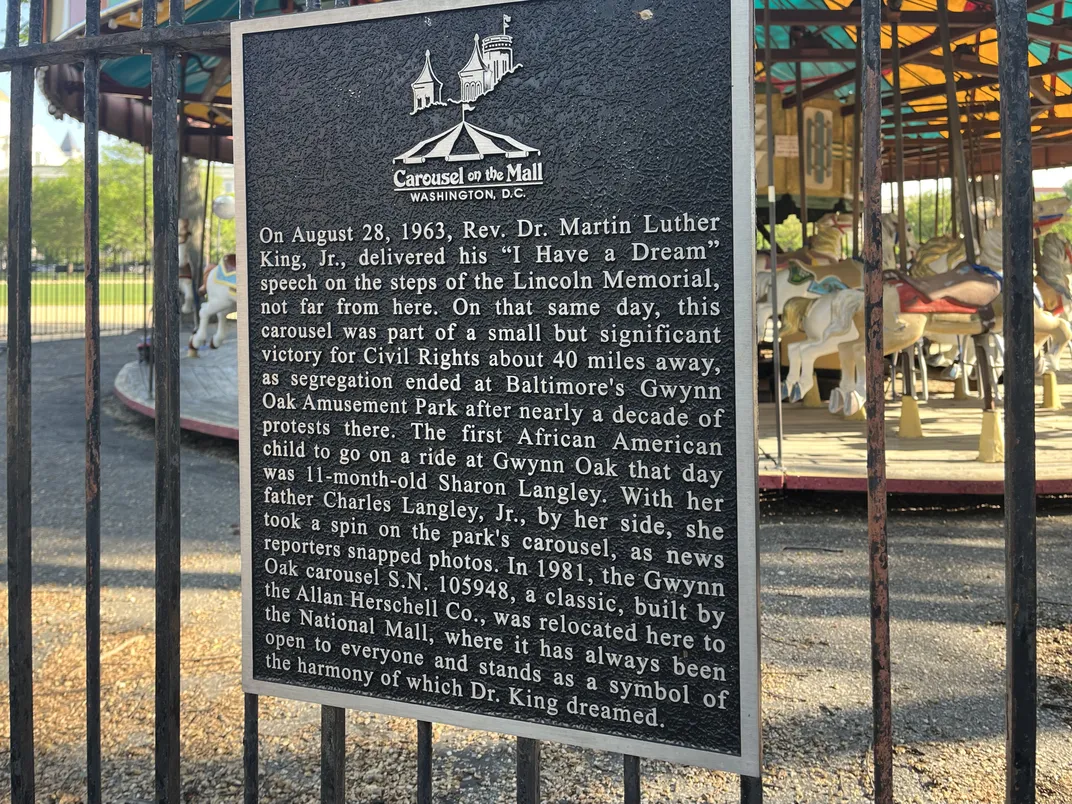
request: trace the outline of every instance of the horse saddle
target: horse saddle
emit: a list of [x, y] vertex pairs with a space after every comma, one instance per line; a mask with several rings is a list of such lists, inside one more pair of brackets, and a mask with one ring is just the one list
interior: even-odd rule
[[237, 294], [237, 264], [235, 255], [229, 254], [219, 263], [217, 267], [212, 273], [212, 281], [217, 284], [224, 285], [233, 294]]
[[991, 330], [996, 322], [992, 305], [1001, 292], [1000, 278], [995, 273], [965, 265], [953, 271], [926, 277], [915, 278], [900, 272], [895, 272], [894, 284], [899, 293], [902, 312], [922, 314], [977, 314], [986, 330]]

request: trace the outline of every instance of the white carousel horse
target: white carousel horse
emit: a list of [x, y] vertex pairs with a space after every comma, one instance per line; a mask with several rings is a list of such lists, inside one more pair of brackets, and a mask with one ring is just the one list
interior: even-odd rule
[[[808, 245], [792, 252], [778, 253], [778, 270], [783, 270], [788, 266], [790, 259], [810, 265], [818, 265], [838, 262], [842, 259], [843, 249], [843, 239], [852, 226], [852, 218], [851, 214], [831, 212], [823, 216], [815, 223], [813, 232]], [[756, 252], [756, 270], [761, 271], [770, 271], [770, 252]]]
[[[1002, 301], [1000, 272], [1002, 255], [1001, 226], [984, 233], [979, 266], [962, 265], [951, 273], [923, 278], [900, 276], [884, 286], [884, 352], [891, 354], [911, 346], [923, 335], [974, 336], [1000, 332], [1002, 325], [1000, 312]], [[842, 382], [831, 396], [830, 412], [854, 413], [862, 405], [864, 397], [864, 367], [863, 316], [865, 299], [862, 291], [851, 289], [836, 292], [811, 303], [803, 314], [802, 328], [808, 335], [808, 340], [795, 345], [797, 356], [790, 352], [791, 365], [786, 384], [794, 401], [803, 397], [811, 387], [813, 362], [820, 356], [838, 351], [842, 369]], [[1034, 315], [1035, 353], [1051, 338], [1054, 348], [1043, 359], [1047, 371], [1057, 372], [1061, 352], [1072, 340], [1072, 330], [1067, 322], [1037, 306]]]
[[[1035, 231], [1041, 239], [1045, 236], [1042, 257], [1038, 269], [1040, 276], [1046, 271], [1046, 277], [1036, 278], [1036, 283], [1042, 295], [1044, 310], [1060, 315], [1058, 299], [1048, 294], [1050, 285], [1046, 278], [1052, 276], [1056, 284], [1052, 286], [1060, 295], [1061, 281], [1058, 277], [1064, 257], [1063, 238], [1049, 244], [1050, 252], [1046, 251], [1047, 244], [1055, 236], [1045, 234], [1063, 219], [1071, 203], [1065, 196], [1036, 202], [1033, 209]], [[927, 337], [936, 352], [927, 361], [932, 367], [947, 369], [942, 375], [949, 379], [956, 379], [961, 371], [972, 371], [976, 363], [975, 349], [963, 349], [963, 338], [929, 331]], [[924, 246], [910, 272], [913, 277], [923, 277], [946, 271], [949, 265], [957, 265], [965, 261], [964, 242], [947, 234], [934, 239]], [[996, 377], [1003, 365], [1004, 345], [1003, 338], [997, 333], [986, 339], [985, 351]], [[1046, 363], [1040, 358], [1038, 372], [1046, 372]], [[1001, 228], [1000, 217], [993, 228]], [[1072, 249], [1067, 257], [1072, 260]], [[1069, 286], [1066, 277], [1064, 287]]]
[[183, 299], [181, 310], [181, 314], [189, 314], [194, 312], [194, 294], [192, 268], [188, 253], [189, 239], [192, 235], [188, 219], [180, 218], [178, 222], [178, 245], [179, 251], [178, 262], [179, 266], [178, 277], [179, 289]]
[[1063, 235], [1054, 231], [1047, 235], [1043, 242], [1036, 280], [1036, 284], [1042, 296], [1044, 308], [1049, 312], [1068, 318], [1072, 317], [1072, 289], [1070, 289], [1069, 275], [1072, 271], [1072, 245]]
[[228, 254], [212, 269], [205, 274], [201, 290], [206, 299], [200, 307], [198, 328], [189, 343], [189, 356], [195, 357], [208, 338], [209, 321], [214, 315], [217, 320], [217, 330], [209, 342], [212, 349], [219, 348], [224, 342], [227, 332], [227, 316], [237, 310], [237, 279], [236, 258], [235, 254]]
[[[779, 316], [783, 315], [787, 305], [791, 300], [801, 298], [818, 298], [840, 289], [861, 287], [863, 266], [859, 260], [851, 259], [831, 263], [806, 265], [795, 259], [790, 259], [787, 269], [780, 269], [776, 276], [779, 305]], [[762, 271], [757, 274], [756, 289], [756, 311], [757, 341], [763, 341], [768, 326], [774, 313], [770, 298], [771, 271]], [[885, 212], [881, 217], [883, 233], [882, 263], [884, 271], [894, 269], [896, 260], [895, 246], [898, 227], [896, 217]], [[913, 255], [917, 246], [912, 228], [908, 225], [909, 256]]]

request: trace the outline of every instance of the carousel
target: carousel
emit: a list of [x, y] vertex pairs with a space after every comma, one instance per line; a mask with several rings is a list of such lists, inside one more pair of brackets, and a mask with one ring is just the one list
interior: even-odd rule
[[[1002, 430], [998, 408], [1003, 378], [1001, 198], [996, 27], [991, 5], [962, 0], [888, 1], [882, 33], [885, 209], [882, 221], [889, 490], [899, 492], [997, 494], [1003, 491]], [[760, 485], [770, 489], [866, 490], [866, 457], [860, 173], [860, 128], [854, 106], [860, 94], [859, 6], [830, 0], [818, 7], [808, 0], [760, 0], [756, 6], [755, 114], [757, 233], [755, 323], [760, 352]], [[1072, 246], [1061, 230], [1070, 201], [1061, 197], [1035, 202], [1035, 354], [1039, 493], [1072, 493], [1072, 291]], [[234, 335], [235, 267], [233, 255], [216, 253], [183, 270], [176, 292], [191, 320], [188, 357], [181, 361], [181, 407], [184, 428], [237, 439], [237, 355]], [[1032, 136], [1035, 169], [1072, 165], [1072, 18], [1064, 20], [1061, 3], [1030, 3]], [[188, 54], [181, 73], [182, 151], [187, 155], [218, 162], [231, 161], [230, 55], [223, 51]], [[145, 145], [150, 141], [148, 56], [117, 59], [103, 63], [101, 128]], [[39, 82], [55, 111], [81, 117], [80, 64], [41, 68]], [[116, 378], [116, 394], [129, 407], [153, 416], [152, 372], [145, 361], [131, 361]], [[139, 4], [127, 2], [102, 11], [102, 29], [117, 31], [138, 27]], [[236, 17], [236, 3], [202, 0], [187, 3], [187, 19], [208, 20]], [[302, 13], [307, 9], [291, 0], [260, 0], [257, 14]], [[790, 249], [777, 240], [787, 218], [801, 222]], [[219, 220], [233, 214], [233, 198], [204, 203]], [[55, 39], [81, 36], [81, 25], [51, 25]], [[924, 182], [933, 202], [924, 215]]]
[[[882, 220], [883, 338], [887, 359], [887, 473], [890, 492], [1001, 494], [1004, 484], [1002, 427], [999, 413], [1004, 363], [997, 48], [992, 6], [974, 3], [922, 0], [886, 5], [882, 35], [885, 210]], [[854, 111], [860, 92], [858, 6], [815, 6], [798, 0], [767, 1], [756, 9], [756, 144], [761, 252], [757, 253], [756, 327], [761, 353], [760, 421], [761, 484], [768, 488], [866, 491], [867, 440], [864, 428], [864, 333], [860, 217], [860, 131]], [[1038, 492], [1072, 492], [1072, 412], [1063, 408], [1062, 392], [1069, 384], [1072, 248], [1061, 230], [1070, 201], [1064, 196], [1035, 202], [1035, 349]], [[1072, 164], [1072, 29], [1051, 3], [1030, 4], [1032, 132], [1035, 169]], [[774, 226], [792, 215], [802, 222], [798, 249], [780, 249]], [[924, 218], [923, 182], [933, 189], [933, 206]]]

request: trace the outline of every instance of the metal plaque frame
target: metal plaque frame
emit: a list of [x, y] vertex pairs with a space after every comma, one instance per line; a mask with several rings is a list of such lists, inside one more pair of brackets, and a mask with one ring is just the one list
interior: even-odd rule
[[240, 484], [242, 587], [242, 679], [245, 692], [507, 734], [709, 768], [746, 776], [761, 775], [761, 733], [757, 522], [758, 500], [756, 355], [754, 317], [755, 212], [753, 78], [753, 6], [743, 0], [726, 0], [731, 19], [731, 48], [733, 227], [736, 440], [738, 484], [738, 545], [741, 756], [499, 717], [253, 679], [252, 661], [252, 548], [250, 423], [248, 271], [243, 90], [243, 38], [258, 33], [522, 3], [537, 3], [541, 0], [398, 0], [386, 3], [243, 21], [232, 24], [232, 89], [234, 105], [234, 146], [237, 212], [236, 223], [238, 265]]

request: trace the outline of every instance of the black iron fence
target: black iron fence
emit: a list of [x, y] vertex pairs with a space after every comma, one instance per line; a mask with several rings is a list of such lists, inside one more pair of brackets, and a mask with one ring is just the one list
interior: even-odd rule
[[[30, 285], [31, 337], [36, 340], [79, 338], [85, 336], [86, 314], [86, 267], [83, 250], [37, 252], [31, 262]], [[102, 334], [113, 335], [148, 329], [152, 322], [153, 276], [152, 266], [142, 254], [113, 252], [100, 255], [99, 300], [100, 329]], [[9, 272], [5, 266], [0, 266], [0, 326], [6, 327], [8, 314]]]
[[[35, 803], [31, 539], [31, 345], [33, 336], [80, 326], [86, 340], [86, 508], [87, 803], [101, 803], [100, 658], [100, 335], [106, 331], [145, 323], [136, 313], [151, 302], [156, 386], [155, 540], [156, 556], [155, 800], [169, 804], [181, 802], [179, 734], [180, 494], [179, 357], [185, 345], [176, 293], [178, 266], [179, 66], [184, 50], [225, 51], [229, 43], [229, 21], [184, 25], [185, 2], [171, 0], [167, 26], [157, 26], [157, 0], [143, 2], [141, 30], [100, 36], [100, 3], [87, 2], [85, 36], [42, 45], [44, 2], [30, 0], [26, 44], [20, 44], [21, 1], [7, 0], [6, 44], [0, 51], [0, 69], [11, 72], [11, 112], [8, 271], [3, 275], [8, 335], [7, 412], [7, 501], [11, 800], [16, 804]], [[1006, 505], [1008, 600], [1007, 801], [1034, 802], [1035, 633], [1034, 472], [1031, 354], [1032, 303], [1030, 267], [1031, 211], [1027, 194], [1015, 190], [1029, 185], [1031, 160], [1025, 0], [1005, 0], [997, 4], [1002, 91], [1002, 143], [1006, 174], [1003, 223], [1009, 297], [1005, 306], [1005, 330], [1013, 371], [1006, 370]], [[875, 798], [880, 803], [893, 801], [882, 375], [882, 301], [879, 253], [880, 99], [882, 6], [879, 0], [863, 0], [861, 22], [865, 257], [868, 277], [869, 483], [872, 590]], [[100, 58], [151, 53], [152, 76], [154, 245], [151, 271], [141, 260], [112, 260], [100, 252], [98, 190]], [[81, 61], [84, 65], [85, 179], [85, 259], [35, 259], [30, 222], [34, 66]], [[324, 706], [322, 718], [321, 801], [341, 804], [344, 796], [344, 712]], [[245, 803], [258, 802], [258, 700], [246, 695], [244, 731]], [[539, 800], [540, 744], [534, 740], [517, 740], [517, 801]], [[417, 802], [431, 802], [432, 748], [430, 723], [417, 723]], [[641, 761], [627, 756], [622, 772], [625, 801], [641, 801]], [[744, 778], [741, 801], [762, 801], [762, 781]], [[54, 324], [34, 317], [49, 306], [72, 312]], [[240, 0], [240, 16], [252, 17], [253, 0]], [[116, 324], [107, 310], [116, 306], [122, 311]]]

